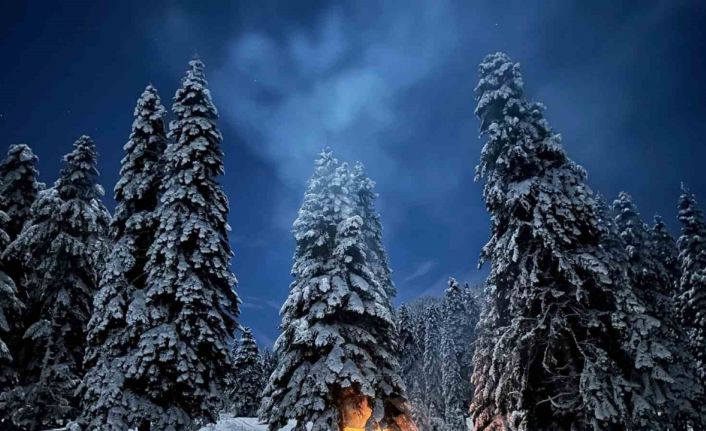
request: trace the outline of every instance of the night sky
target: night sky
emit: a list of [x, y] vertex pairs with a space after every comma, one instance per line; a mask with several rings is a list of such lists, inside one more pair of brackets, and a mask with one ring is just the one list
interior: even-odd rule
[[0, 140], [3, 146], [27, 142], [39, 156], [43, 182], [54, 182], [62, 156], [81, 133], [93, 136], [100, 152], [101, 183], [110, 191], [116, 182], [123, 146], [129, 135], [135, 101], [148, 81], [156, 85], [168, 109], [188, 61], [196, 52], [206, 64], [211, 91], [220, 113], [227, 170], [221, 181], [231, 201], [233, 268], [240, 281], [237, 290], [243, 300], [241, 324], [253, 326], [260, 344], [270, 344], [277, 335], [278, 311], [288, 292], [294, 245], [290, 231], [317, 153], [328, 144], [341, 159], [362, 161], [378, 184], [379, 204], [400, 302], [443, 291], [448, 276], [478, 284], [486, 273], [476, 270], [477, 256], [488, 235], [488, 219], [473, 172], [482, 145], [473, 113], [477, 65], [486, 53], [504, 50], [522, 65], [528, 96], [547, 105], [547, 117], [560, 134], [571, 157], [588, 169], [590, 184], [610, 200], [622, 189], [631, 194], [647, 220], [659, 211], [676, 231], [676, 202], [682, 180], [706, 202], [706, 1], [538, 1], [358, 0], [349, 2], [259, 1], [242, 2], [192, 1], [5, 1], [0, 8]]

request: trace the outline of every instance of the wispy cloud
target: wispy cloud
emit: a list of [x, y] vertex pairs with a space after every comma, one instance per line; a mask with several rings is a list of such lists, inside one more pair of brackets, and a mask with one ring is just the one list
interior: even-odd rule
[[396, 105], [405, 92], [427, 76], [431, 68], [439, 65], [454, 43], [454, 18], [448, 1], [420, 2], [417, 7], [374, 6], [367, 14], [333, 8], [324, 12], [313, 29], [295, 28], [283, 38], [256, 31], [239, 35], [231, 44], [226, 61], [215, 71], [213, 80], [221, 94], [233, 94], [232, 102], [222, 107], [224, 117], [246, 135], [245, 141], [262, 155], [275, 162], [279, 174], [286, 182], [301, 182], [310, 172], [313, 158], [324, 145], [330, 144], [343, 155], [366, 159], [370, 164], [381, 164], [394, 173], [399, 168], [387, 150], [394, 141], [386, 136], [413, 130], [414, 124], [404, 124], [397, 111]]
[[241, 295], [241, 307], [245, 309], [258, 310], [263, 310], [267, 309], [279, 311], [282, 304], [277, 302], [270, 299], [265, 299], [249, 295]]
[[407, 284], [423, 277], [431, 272], [437, 265], [435, 261], [431, 260], [428, 260], [421, 263], [413, 272], [409, 274], [402, 280], [404, 284]]

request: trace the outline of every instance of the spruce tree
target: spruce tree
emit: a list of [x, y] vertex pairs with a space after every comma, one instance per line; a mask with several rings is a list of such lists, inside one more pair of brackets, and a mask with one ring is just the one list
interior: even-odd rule
[[[13, 388], [18, 382], [19, 375], [18, 371], [17, 352], [22, 333], [22, 322], [25, 306], [19, 297], [17, 288], [13, 280], [5, 271], [5, 265], [0, 261], [0, 419], [0, 428], [4, 427], [9, 428], [9, 419], [11, 412], [4, 409], [3, 394]], [[9, 236], [3, 228], [10, 220], [5, 213], [0, 211], [0, 255], [4, 252], [9, 242]]]
[[380, 217], [375, 208], [375, 202], [377, 198], [377, 194], [375, 191], [375, 182], [369, 178], [362, 163], [358, 162], [354, 166], [352, 172], [352, 187], [354, 192], [357, 192], [357, 203], [359, 207], [359, 214], [365, 221], [363, 234], [369, 253], [368, 259], [370, 267], [374, 272], [387, 291], [390, 298], [394, 297], [396, 294], [388, 259], [383, 243], [382, 234], [383, 230]]
[[633, 420], [635, 429], [649, 430], [659, 428], [666, 429], [671, 425], [688, 418], [698, 418], [696, 407], [703, 389], [696, 385], [692, 357], [685, 352], [680, 328], [675, 320], [675, 307], [673, 299], [673, 287], [670, 272], [662, 263], [659, 249], [653, 245], [650, 231], [640, 217], [636, 207], [628, 194], [623, 192], [613, 204], [612, 208], [615, 216], [615, 224], [626, 253], [626, 267], [630, 281], [636, 295], [644, 305], [646, 314], [651, 317], [653, 324], [643, 329], [647, 334], [638, 341], [636, 371], [642, 373], [647, 369], [653, 378], [651, 385], [643, 391], [633, 396], [640, 398], [639, 403], [646, 403], [657, 408], [635, 410]]
[[226, 387], [230, 378], [232, 366], [229, 349], [237, 325], [238, 301], [234, 288], [236, 280], [229, 268], [232, 252], [228, 239], [228, 201], [216, 178], [223, 174], [223, 154], [220, 146], [222, 137], [216, 126], [217, 112], [208, 89], [202, 61], [196, 59], [191, 61], [181, 87], [176, 93], [172, 110], [176, 118], [170, 125], [169, 137], [171, 141], [165, 150], [159, 202], [155, 211], [156, 234], [147, 254], [145, 286], [134, 314], [140, 320], [138, 337], [125, 377], [126, 381], [139, 382], [139, 392], [142, 401], [151, 407], [144, 413], [152, 428], [160, 430], [187, 430], [217, 419], [218, 412], [224, 408]]
[[65, 157], [60, 177], [51, 189], [42, 192], [32, 207], [30, 217], [21, 233], [6, 251], [6, 255], [17, 261], [30, 271], [28, 277], [29, 298], [32, 302], [31, 323], [24, 336], [24, 382], [13, 393], [16, 404], [12, 418], [15, 424], [30, 431], [65, 425], [68, 420], [76, 416], [78, 405], [75, 392], [83, 373], [83, 360], [86, 326], [91, 314], [93, 297], [108, 247], [107, 232], [110, 216], [101, 201], [104, 189], [96, 183], [97, 175], [95, 144], [88, 136], [82, 136], [74, 144], [74, 150]]
[[38, 182], [37, 157], [27, 145], [11, 145], [6, 157], [0, 164], [0, 211], [4, 211], [9, 218], [5, 230], [12, 242], [19, 234], [25, 221], [29, 218], [31, 206], [37, 198], [39, 191], [43, 188], [43, 184]]
[[[623, 430], [629, 428], [631, 412], [645, 406], [631, 405], [632, 387], [638, 393], [643, 385], [629, 380], [636, 361], [635, 351], [623, 346], [625, 340], [638, 341], [649, 318], [640, 313], [641, 305], [632, 292], [621, 268], [613, 262], [613, 253], [604, 243], [608, 233], [601, 223], [599, 203], [585, 181], [586, 172], [568, 158], [561, 144], [560, 136], [553, 132], [543, 115], [543, 106], [526, 100], [519, 66], [503, 53], [486, 56], [480, 66], [480, 82], [476, 88], [477, 100], [476, 114], [481, 122], [481, 134], [487, 138], [476, 173], [478, 179], [485, 179], [484, 194], [486, 206], [491, 215], [491, 238], [483, 249], [481, 261], [492, 261], [486, 289], [487, 303], [479, 324], [479, 337], [474, 356], [474, 375], [475, 395], [470, 408], [476, 431], [513, 429], [524, 430]], [[639, 376], [648, 386], [653, 380], [646, 371]]]
[[424, 317], [424, 344], [422, 370], [423, 368], [425, 383], [425, 397], [427, 401], [426, 405], [427, 413], [431, 422], [431, 428], [435, 430], [440, 430], [444, 419], [444, 410], [445, 406], [442, 385], [442, 373], [441, 369], [442, 351], [440, 347], [441, 333], [441, 308], [439, 304], [433, 304], [427, 308]]
[[650, 231], [650, 239], [651, 245], [654, 249], [653, 252], [655, 256], [666, 270], [667, 274], [670, 278], [671, 288], [676, 289], [680, 274], [680, 270], [678, 256], [678, 252], [675, 239], [668, 230], [661, 216], [657, 215], [654, 218], [654, 223]]
[[237, 417], [251, 417], [256, 416], [260, 401], [260, 397], [263, 372], [259, 350], [254, 338], [252, 332], [249, 328], [244, 328], [241, 340], [237, 347], [234, 357], [234, 376], [233, 388], [228, 395], [231, 403], [230, 408], [231, 413]]
[[262, 395], [269, 379], [272, 374], [276, 368], [277, 364], [277, 357], [275, 353], [269, 348], [265, 348], [261, 354], [261, 363], [260, 367], [262, 371], [262, 378], [259, 392], [260, 398], [258, 399], [262, 399]]
[[[423, 368], [424, 344], [424, 321], [417, 309], [421, 308], [421, 301], [408, 306], [404, 305], [400, 307], [397, 318], [400, 370], [411, 406], [413, 418], [420, 430], [426, 430], [430, 429], [429, 415], [427, 411], [427, 393], [425, 387], [425, 378]], [[426, 302], [426, 298], [419, 300]]]
[[698, 207], [695, 197], [686, 187], [682, 186], [682, 193], [679, 200], [679, 218], [681, 225], [681, 235], [678, 240], [679, 260], [681, 271], [677, 301], [683, 327], [687, 329], [690, 349], [696, 359], [697, 372], [702, 386], [706, 388], [706, 225], [702, 212]]
[[442, 315], [441, 334], [441, 387], [443, 391], [444, 413], [444, 419], [447, 431], [461, 430], [465, 429], [465, 416], [471, 397], [472, 389], [470, 385], [472, 352], [474, 343], [474, 334], [479, 312], [475, 299], [470, 288], [466, 285], [463, 289], [454, 278], [450, 278], [441, 306]]
[[282, 308], [282, 332], [275, 346], [278, 357], [278, 365], [267, 385], [260, 411], [261, 418], [268, 423], [271, 430], [280, 429], [290, 418], [297, 421], [296, 431], [304, 431], [309, 423], [312, 431], [328, 431], [340, 429], [349, 401], [364, 403], [374, 409], [367, 425], [394, 428], [396, 419], [407, 414], [402, 382], [397, 373], [396, 344], [393, 318], [388, 291], [368, 262], [368, 249], [363, 227], [365, 222], [359, 214], [347, 165], [338, 163], [329, 150], [324, 150], [317, 161], [314, 174], [309, 182], [303, 203], [293, 227], [297, 247], [292, 272], [294, 277], [289, 296]]
[[398, 354], [400, 365], [400, 371], [404, 379], [407, 383], [407, 390], [409, 395], [411, 387], [407, 378], [413, 373], [418, 362], [419, 346], [419, 341], [416, 336], [415, 325], [409, 309], [406, 305], [402, 305], [398, 310], [396, 323], [398, 330]]
[[134, 366], [140, 362], [138, 344], [147, 329], [148, 304], [145, 294], [147, 251], [154, 240], [156, 229], [155, 209], [158, 201], [162, 167], [160, 160], [166, 146], [166, 135], [164, 121], [165, 110], [154, 87], [149, 84], [137, 101], [130, 137], [124, 148], [126, 154], [121, 163], [120, 178], [114, 189], [116, 205], [115, 212], [110, 228], [110, 238], [113, 242], [94, 302], [94, 312], [88, 326], [87, 345], [85, 357], [86, 374], [81, 385], [82, 399], [81, 416], [77, 422], [85, 429], [118, 431], [139, 426], [151, 417], [162, 413], [143, 393], [143, 380], [130, 377]]

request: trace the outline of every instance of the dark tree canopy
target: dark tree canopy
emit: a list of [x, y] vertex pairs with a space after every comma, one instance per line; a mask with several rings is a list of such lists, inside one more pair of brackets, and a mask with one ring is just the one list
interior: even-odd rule
[[30, 209], [44, 185], [38, 181], [37, 157], [28, 145], [11, 145], [6, 157], [0, 164], [0, 210], [5, 212], [8, 217], [7, 225], [5, 229], [11, 241], [15, 239], [19, 234], [25, 221], [30, 217]]
[[[486, 206], [491, 215], [491, 238], [482, 251], [482, 259], [492, 261], [486, 289], [488, 303], [481, 318], [479, 336], [475, 352], [473, 382], [476, 390], [471, 410], [477, 431], [513, 429], [522, 430], [579, 430], [626, 429], [636, 409], [657, 407], [631, 402], [642, 390], [642, 381], [631, 381], [630, 370], [635, 369], [636, 351], [627, 344], [638, 343], [651, 319], [640, 312], [641, 307], [621, 269], [614, 261], [609, 238], [613, 235], [603, 222], [600, 203], [585, 182], [586, 172], [567, 157], [557, 133], [553, 132], [543, 115], [543, 106], [526, 100], [519, 66], [503, 53], [486, 56], [480, 67], [476, 113], [481, 122], [480, 130], [486, 140], [476, 172], [479, 179], [485, 180], [484, 195]], [[646, 370], [639, 377], [649, 384], [653, 379]]]
[[257, 411], [259, 407], [262, 388], [263, 371], [262, 367], [261, 356], [257, 345], [250, 328], [244, 328], [240, 342], [235, 350], [234, 357], [234, 366], [233, 387], [229, 392], [230, 412], [237, 417], [253, 417], [257, 415]]
[[329, 150], [324, 150], [316, 162], [315, 172], [309, 182], [303, 203], [293, 227], [297, 247], [292, 272], [294, 277], [289, 296], [282, 309], [282, 333], [275, 346], [278, 358], [278, 364], [265, 390], [260, 415], [274, 431], [291, 419], [297, 420], [296, 431], [303, 431], [310, 422], [313, 431], [337, 430], [345, 422], [346, 400], [366, 402], [374, 411], [367, 425], [394, 426], [392, 419], [406, 410], [402, 381], [398, 374], [396, 334], [391, 305], [390, 286], [383, 277], [386, 272], [374, 269], [380, 262], [371, 251], [366, 225], [369, 212], [359, 206], [358, 193], [360, 181], [353, 181], [347, 163], [339, 164]]
[[138, 314], [142, 327], [137, 346], [136, 359], [125, 378], [141, 382], [141, 396], [151, 403], [150, 420], [155, 429], [192, 429], [203, 423], [214, 421], [225, 402], [224, 398], [232, 367], [229, 350], [235, 328], [239, 301], [234, 289], [236, 279], [229, 269], [232, 252], [228, 239], [228, 201], [216, 178], [223, 174], [222, 136], [216, 126], [217, 112], [208, 90], [202, 61], [196, 59], [191, 62], [180, 88], [176, 93], [172, 110], [176, 118], [170, 125], [170, 142], [164, 154], [164, 173], [161, 184], [161, 196], [155, 212], [157, 226], [154, 240], [149, 249], [145, 269], [147, 276]]
[[702, 385], [706, 386], [706, 313], [703, 312], [706, 308], [706, 223], [702, 212], [698, 207], [695, 196], [684, 186], [680, 197], [678, 207], [681, 226], [681, 235], [678, 240], [679, 259], [681, 270], [681, 275], [677, 300], [682, 324], [688, 331], [690, 349], [696, 358], [696, 365]]
[[85, 357], [86, 374], [81, 387], [82, 397], [82, 412], [78, 422], [86, 429], [118, 431], [138, 426], [149, 416], [150, 406], [141, 393], [144, 382], [138, 379], [125, 378], [138, 360], [136, 356], [141, 353], [137, 345], [145, 329], [145, 291], [147, 251], [154, 240], [156, 229], [155, 212], [161, 180], [161, 158], [166, 146], [166, 135], [163, 117], [165, 112], [155, 88], [149, 84], [137, 101], [130, 138], [124, 147], [126, 154], [121, 163], [120, 178], [115, 187], [116, 210], [110, 227], [110, 237], [113, 242], [94, 302], [94, 312], [88, 326], [87, 345]]
[[107, 232], [110, 216], [101, 202], [103, 190], [97, 183], [96, 152], [94, 143], [88, 136], [82, 136], [75, 142], [73, 151], [64, 157], [64, 166], [58, 179], [53, 187], [41, 193], [31, 209], [30, 218], [21, 233], [4, 254], [29, 270], [26, 283], [30, 305], [28, 319], [29, 325], [24, 336], [23, 363], [23, 382], [13, 393], [16, 403], [12, 419], [17, 424], [31, 431], [64, 425], [77, 414], [78, 403], [75, 392], [83, 372], [83, 358], [86, 327], [92, 311], [92, 301], [108, 247]]

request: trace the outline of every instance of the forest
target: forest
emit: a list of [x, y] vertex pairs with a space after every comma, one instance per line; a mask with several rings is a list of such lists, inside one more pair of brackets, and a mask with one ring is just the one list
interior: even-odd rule
[[[168, 113], [152, 83], [138, 97], [114, 195], [115, 209], [109, 213], [99, 178], [96, 143], [86, 134], [75, 141], [54, 184], [39, 182], [39, 159], [28, 145], [12, 143], [0, 165], [0, 429], [30, 431], [63, 430], [150, 431], [198, 430], [219, 423], [228, 430], [225, 418], [252, 418], [271, 431], [289, 426], [295, 431], [559, 431], [706, 430], [706, 221], [695, 197], [686, 184], [675, 198], [681, 230], [675, 238], [661, 217], [645, 220], [628, 192], [609, 199], [588, 186], [587, 171], [571, 159], [544, 115], [544, 106], [528, 98], [519, 64], [501, 52], [482, 59], [475, 88], [477, 125], [484, 142], [475, 171], [490, 220], [490, 236], [479, 257], [490, 270], [484, 283], [477, 285], [450, 277], [444, 295], [396, 304], [396, 289], [383, 236], [383, 217], [376, 208], [376, 186], [361, 162], [341, 160], [323, 144], [292, 227], [295, 246], [288, 297], [280, 309], [280, 334], [273, 346], [259, 344], [239, 315], [243, 302], [232, 266], [228, 199], [221, 183], [227, 179], [217, 113], [200, 58], [191, 60]], [[469, 266], [476, 256], [468, 249]]]

